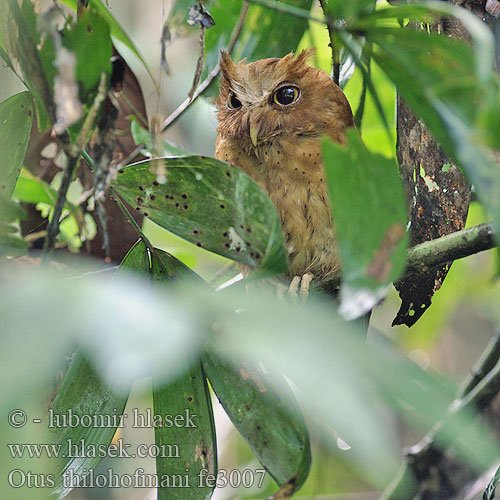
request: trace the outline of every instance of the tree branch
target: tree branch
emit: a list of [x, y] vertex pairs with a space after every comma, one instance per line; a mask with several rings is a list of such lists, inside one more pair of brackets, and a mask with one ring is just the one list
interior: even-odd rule
[[[462, 258], [496, 247], [495, 237], [495, 233], [491, 223], [485, 223], [438, 238], [423, 243], [415, 246], [409, 249], [407, 255], [407, 266], [404, 274], [424, 272], [429, 268], [439, 265], [443, 265], [454, 260]], [[341, 282], [341, 276], [339, 275], [321, 284], [321, 289], [327, 292], [331, 291], [339, 287]]]
[[494, 239], [495, 235], [492, 225], [488, 223], [472, 227], [468, 229], [457, 231], [448, 235], [416, 245], [408, 251], [408, 258], [407, 271], [412, 271], [414, 272], [423, 271], [427, 268], [469, 256], [482, 251], [490, 249], [496, 246]]
[[[197, 98], [203, 94], [212, 83], [218, 75], [220, 71], [220, 65], [218, 62], [215, 67], [210, 72], [204, 81], [199, 86], [193, 94], [192, 97], [189, 97], [180, 104], [165, 120], [162, 125], [162, 133], [180, 117], [194, 102]], [[242, 31], [249, 7], [248, 1], [245, 1], [241, 10], [238, 22], [232, 34], [231, 39], [226, 50], [231, 54]]]

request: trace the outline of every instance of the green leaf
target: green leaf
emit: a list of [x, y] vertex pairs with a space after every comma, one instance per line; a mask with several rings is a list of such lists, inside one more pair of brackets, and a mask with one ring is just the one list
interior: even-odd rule
[[10, 224], [18, 219], [22, 219], [26, 216], [24, 210], [16, 203], [6, 198], [0, 193], [0, 256], [16, 256], [25, 254], [28, 247], [28, 245], [18, 233], [18, 227], [14, 224]]
[[397, 166], [394, 160], [372, 153], [364, 146], [355, 130], [348, 130], [348, 147], [334, 143], [325, 138], [322, 144], [325, 171], [332, 207], [333, 218], [342, 261], [341, 311], [349, 318], [358, 317], [370, 310], [388, 291], [388, 286], [399, 277], [405, 267], [408, 236], [405, 230], [406, 222], [406, 201]]
[[0, 150], [2, 153], [2, 162], [0, 166], [0, 193], [8, 199], [12, 196], [23, 162], [30, 136], [30, 132], [33, 119], [32, 100], [29, 92], [21, 92], [0, 103]]
[[[217, 475], [217, 458], [215, 428], [210, 396], [206, 379], [199, 358], [191, 366], [186, 362], [188, 369], [174, 379], [165, 381], [164, 367], [158, 366], [153, 368], [153, 415], [160, 415], [165, 418], [161, 423], [155, 424], [155, 444], [162, 453], [156, 457], [156, 472], [159, 479], [158, 500], [177, 499], [203, 499], [210, 497], [215, 485], [208, 483], [202, 478], [207, 475]], [[205, 282], [182, 263], [167, 253], [157, 249], [152, 249], [151, 260], [145, 261], [148, 250], [144, 242], [138, 241], [127, 256], [130, 261], [145, 267], [144, 272], [149, 273], [156, 284], [175, 281], [184, 276], [196, 279], [201, 284]]]
[[[64, 46], [75, 54], [77, 60], [75, 76], [79, 85], [80, 99], [85, 103], [89, 101], [89, 93], [95, 94], [99, 84], [102, 72], [109, 74], [111, 69], [112, 45], [108, 23], [101, 14], [90, 11], [87, 11], [79, 18], [77, 23], [69, 28], [64, 30], [62, 39]], [[92, 53], [92, 57], [88, 56]]]
[[163, 456], [157, 458], [157, 473], [161, 481], [158, 491], [158, 500], [202, 500], [210, 497], [216, 482], [208, 483], [209, 476], [215, 477], [217, 473], [217, 457], [215, 428], [208, 385], [200, 362], [197, 363], [180, 377], [166, 384], [158, 383], [153, 372], [153, 398], [154, 414], [165, 416], [171, 421], [164, 421], [164, 425], [155, 426], [155, 443], [163, 452]]
[[311, 463], [311, 456], [308, 432], [300, 410], [288, 385], [280, 373], [271, 374], [251, 362], [238, 361], [234, 364], [229, 363], [213, 349], [207, 349], [202, 358], [204, 370], [217, 396], [236, 428], [248, 443], [261, 463], [269, 472], [279, 486], [290, 485], [289, 493], [296, 491], [302, 486], [308, 475]]
[[[53, 207], [57, 199], [57, 191], [44, 181], [36, 177], [30, 172], [27, 169], [23, 168], [20, 173], [13, 195], [14, 198], [26, 203], [43, 203]], [[66, 200], [65, 207], [77, 220], [81, 218], [81, 208]]]
[[337, 21], [342, 19], [347, 20], [354, 18], [362, 17], [368, 13], [372, 12], [376, 4], [376, 0], [352, 0], [348, 1], [342, 0], [329, 0], [326, 5], [326, 9], [329, 15], [332, 19]]
[[37, 30], [37, 17], [32, 2], [24, 0], [19, 4], [16, 0], [5, 0], [0, 3], [0, 18], [3, 24], [2, 36], [6, 51], [11, 63], [19, 77], [31, 92], [35, 102], [39, 128], [45, 131], [55, 120], [55, 107], [53, 101], [53, 81], [57, 70], [53, 64], [54, 58], [54, 48], [49, 36], [42, 41]]
[[18, 219], [22, 219], [25, 217], [25, 213], [23, 209], [16, 203], [8, 199], [1, 194], [0, 195], [0, 221], [12, 222]]
[[[144, 58], [132, 40], [113, 16], [107, 7], [99, 0], [90, 0], [89, 4], [89, 8], [95, 10], [108, 24], [111, 35], [114, 39], [115, 45], [121, 44], [136, 57], [137, 57], [149, 74], [152, 80], [158, 88], [158, 86], [154, 77]], [[77, 0], [61, 0], [61, 2], [72, 9], [76, 12], [77, 8]]]
[[[120, 417], [123, 413], [128, 397], [128, 391], [114, 392], [103, 380], [91, 362], [89, 356], [84, 349], [79, 348], [75, 355], [52, 407], [53, 414], [60, 415], [67, 415], [70, 411], [79, 418], [86, 415], [109, 416], [110, 425], [104, 426], [95, 425], [90, 427], [81, 425], [49, 428], [50, 431], [55, 433], [57, 443], [62, 445], [62, 454], [68, 454], [70, 442], [78, 444], [84, 443], [87, 451], [92, 446], [108, 448], [116, 431], [115, 422], [120, 422]], [[53, 492], [61, 499], [72, 490], [76, 483], [68, 484], [61, 481], [61, 475], [85, 476], [100, 463], [102, 456], [92, 457], [90, 453], [80, 453], [86, 456], [77, 456], [61, 460], [58, 469], [58, 483]], [[117, 275], [132, 271], [143, 273], [149, 272], [149, 259], [146, 247], [142, 241], [138, 241], [127, 254], [120, 265]]]
[[[251, 266], [273, 273], [285, 273], [288, 267], [288, 260], [280, 223], [272, 202], [257, 184], [239, 169], [214, 159], [200, 156], [140, 161], [122, 169], [113, 184], [117, 192], [130, 204], [156, 223], [200, 247]], [[156, 181], [157, 176], [150, 168], [157, 166], [160, 160], [166, 168], [168, 179], [164, 185]]]
[[[57, 480], [54, 493], [58, 498], [62, 498], [78, 485], [77, 478], [85, 476], [101, 462], [102, 456], [95, 456], [89, 451], [94, 445], [96, 450], [101, 445], [105, 450], [109, 446], [115, 433], [128, 398], [128, 393], [115, 393], [103, 380], [94, 367], [84, 349], [78, 349], [76, 352], [49, 414], [47, 426], [49, 431], [54, 434], [55, 443], [61, 445], [61, 457], [68, 454], [68, 458], [58, 458], [58, 464], [56, 468]], [[86, 419], [103, 418], [103, 425], [86, 426]], [[72, 423], [65, 423], [50, 415], [60, 415], [67, 416], [74, 415]], [[76, 453], [70, 449], [71, 445], [79, 447], [80, 451]], [[68, 478], [74, 477], [72, 481]]]

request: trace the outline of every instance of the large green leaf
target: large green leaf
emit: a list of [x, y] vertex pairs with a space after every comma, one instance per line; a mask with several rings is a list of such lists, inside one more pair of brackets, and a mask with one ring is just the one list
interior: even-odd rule
[[157, 473], [161, 485], [158, 489], [158, 500], [203, 500], [210, 497], [215, 485], [215, 481], [207, 482], [208, 476], [217, 476], [217, 457], [215, 428], [208, 385], [200, 361], [178, 378], [165, 384], [158, 383], [153, 372], [153, 398], [154, 414], [164, 416], [170, 420], [155, 427], [155, 443], [163, 452], [163, 456], [157, 458]]
[[[279, 219], [271, 201], [258, 185], [239, 169], [214, 159], [200, 156], [141, 161], [122, 169], [113, 184], [117, 192], [130, 204], [144, 215], [163, 227], [201, 247], [237, 261], [275, 273], [287, 272], [288, 261]], [[164, 184], [159, 184], [153, 171], [158, 161], [163, 161], [167, 171], [168, 181]]]
[[394, 160], [372, 153], [363, 145], [357, 132], [351, 128], [348, 132], [348, 147], [340, 145], [325, 138], [322, 144], [325, 171], [331, 202], [336, 235], [340, 250], [342, 265], [341, 309], [348, 318], [358, 317], [370, 310], [386, 293], [389, 285], [399, 277], [405, 268], [408, 236], [405, 230], [406, 222], [406, 201], [397, 166]]
[[[106, 22], [108, 24], [111, 35], [114, 39], [115, 43], [118, 42], [135, 56], [143, 65], [145, 69], [146, 69], [154, 82], [155, 80], [144, 58], [130, 37], [113, 16], [107, 7], [99, 0], [91, 0], [89, 3], [90, 8], [95, 10]], [[61, 0], [61, 2], [75, 11], [77, 10], [77, 0]]]
[[32, 100], [29, 92], [21, 92], [0, 103], [0, 151], [2, 151], [2, 158], [0, 168], [0, 194], [9, 199], [13, 192], [23, 163], [26, 150], [30, 135], [30, 132], [33, 119]]
[[[154, 391], [155, 413], [173, 413], [172, 408], [182, 412], [188, 407], [192, 410], [195, 406], [202, 415], [205, 411], [203, 399], [199, 397], [202, 392], [198, 373], [204, 373], [233, 423], [252, 448], [256, 456], [280, 487], [285, 487], [289, 493], [300, 488], [307, 477], [311, 462], [308, 432], [300, 410], [288, 385], [279, 373], [268, 374], [261, 366], [248, 362], [238, 361], [234, 364], [227, 361], [227, 353], [222, 353], [208, 347], [202, 356], [202, 372], [196, 364], [190, 373], [171, 384], [159, 387]], [[204, 290], [210, 289], [195, 273], [170, 255], [155, 248], [151, 261], [153, 278], [160, 281], [177, 279], [181, 277], [195, 279], [197, 288]], [[178, 459], [157, 460], [157, 469], [168, 475], [184, 473]], [[193, 443], [203, 442], [204, 436], [189, 430], [185, 433], [182, 441], [188, 457], [192, 456]], [[156, 444], [172, 443], [172, 432], [168, 429], [156, 429]], [[190, 484], [199, 480], [199, 467], [189, 470]], [[191, 498], [198, 498], [198, 492], [184, 493]], [[198, 393], [198, 397], [190, 396], [191, 393]], [[179, 442], [183, 435], [179, 429]], [[205, 428], [205, 433], [209, 433], [210, 429]]]
[[24, 0], [20, 3], [16, 0], [5, 0], [0, 3], [0, 19], [2, 19], [2, 27], [1, 34], [8, 57], [17, 74], [31, 92], [35, 100], [39, 128], [44, 130], [55, 121], [55, 107], [53, 101], [53, 81], [57, 70], [53, 64], [54, 58], [54, 48], [50, 37], [46, 37], [43, 42], [37, 29], [37, 17], [32, 3], [28, 0]]
[[[87, 102], [89, 93], [95, 93], [99, 84], [102, 72], [109, 74], [111, 69], [112, 45], [110, 35], [110, 30], [106, 19], [100, 14], [90, 11], [86, 11], [78, 20], [76, 24], [63, 31], [63, 42], [64, 46], [75, 54], [77, 62], [75, 72], [75, 78], [79, 85], [80, 95], [82, 102]], [[92, 57], [88, 56], [92, 53]]]
[[212, 348], [207, 350], [202, 357], [203, 366], [211, 385], [225, 410], [235, 426], [248, 443], [261, 463], [269, 472], [279, 486], [287, 488], [289, 493], [297, 490], [302, 486], [308, 475], [311, 463], [311, 455], [308, 432], [299, 408], [288, 385], [280, 373], [270, 374], [260, 366], [250, 361], [231, 363]]
[[[55, 434], [55, 441], [61, 445], [61, 454], [69, 455], [59, 461], [59, 465], [57, 469], [58, 481], [54, 491], [60, 499], [68, 494], [77, 484], [62, 480], [72, 476], [83, 477], [99, 464], [103, 456], [93, 456], [89, 451], [91, 446], [108, 448], [118, 427], [112, 424], [119, 423], [129, 395], [126, 391], [115, 392], [101, 377], [94, 367], [87, 352], [83, 348], [79, 348], [76, 353], [54, 402], [52, 409], [53, 415], [68, 415], [70, 411], [78, 418], [86, 416], [100, 416], [109, 417], [109, 421], [112, 425], [101, 426], [97, 425], [89, 426], [84, 425], [51, 427], [49, 422], [49, 430]], [[124, 272], [148, 272], [149, 266], [149, 260], [146, 247], [140, 240], [127, 254], [123, 260], [118, 271], [118, 275]], [[86, 450], [76, 456], [70, 456], [70, 442], [81, 446], [83, 442]]]
[[[120, 422], [120, 419], [129, 395], [122, 392], [116, 394], [104, 381], [94, 367], [84, 349], [79, 349], [75, 354], [67, 373], [50, 412], [47, 425], [50, 432], [54, 433], [55, 443], [61, 446], [60, 451], [61, 457], [56, 468], [57, 480], [54, 493], [58, 498], [62, 498], [78, 485], [78, 478], [83, 478], [100, 463], [103, 457], [99, 455], [95, 457], [90, 450], [102, 446], [104, 450], [109, 446]], [[102, 425], [97, 424], [89, 426], [88, 419], [103, 418]], [[71, 415], [75, 416], [72, 421], [63, 421], [64, 416], [69, 419]], [[75, 453], [75, 446], [80, 450]]]

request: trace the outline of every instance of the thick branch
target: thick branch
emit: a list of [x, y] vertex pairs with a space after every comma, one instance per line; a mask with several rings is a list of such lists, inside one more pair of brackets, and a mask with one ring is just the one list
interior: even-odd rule
[[421, 271], [436, 265], [442, 264], [474, 254], [495, 247], [494, 236], [494, 231], [491, 224], [483, 224], [467, 229], [455, 232], [437, 239], [431, 240], [415, 246], [408, 251], [408, 258], [407, 271]]
[[[444, 264], [462, 258], [496, 247], [495, 234], [491, 223], [485, 223], [471, 228], [455, 232], [445, 236], [431, 240], [415, 246], [409, 249], [407, 255], [407, 266], [405, 274], [422, 272], [431, 267]], [[339, 287], [341, 282], [340, 274], [321, 284], [321, 289], [327, 292], [331, 291]]]

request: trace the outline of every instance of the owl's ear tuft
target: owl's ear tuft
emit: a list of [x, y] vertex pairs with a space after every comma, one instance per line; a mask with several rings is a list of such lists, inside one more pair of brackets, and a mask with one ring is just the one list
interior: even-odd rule
[[235, 66], [228, 52], [223, 50], [221, 52], [220, 67], [223, 74], [224, 75], [231, 73]]
[[314, 48], [303, 49], [295, 58], [295, 63], [298, 65], [302, 65], [307, 63], [310, 58], [316, 53], [316, 49]]

